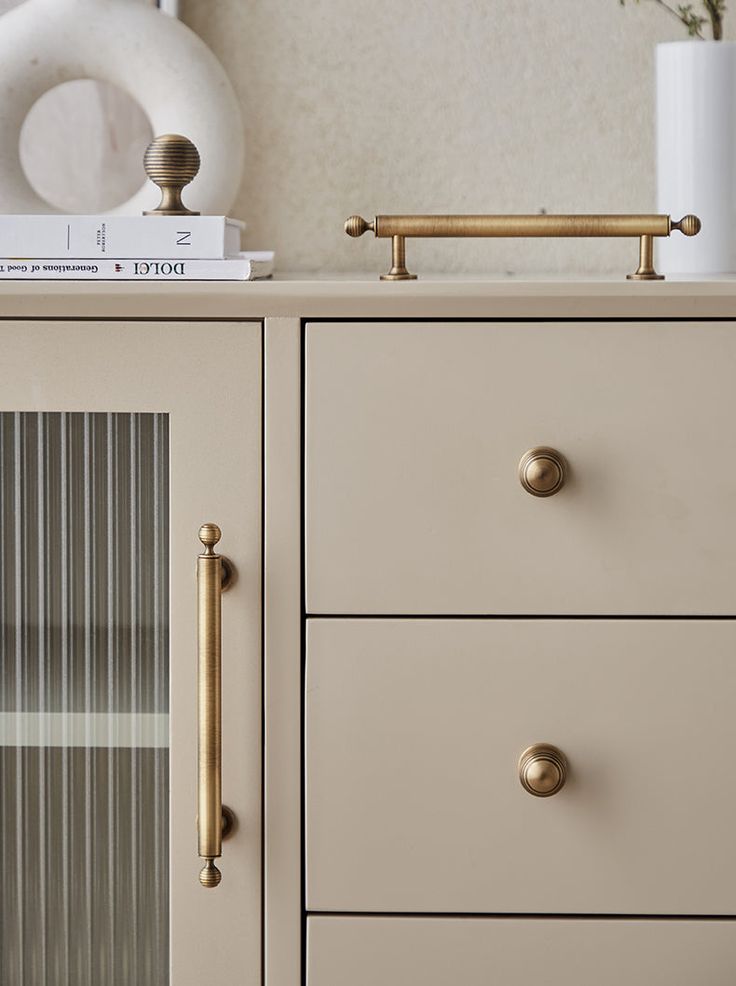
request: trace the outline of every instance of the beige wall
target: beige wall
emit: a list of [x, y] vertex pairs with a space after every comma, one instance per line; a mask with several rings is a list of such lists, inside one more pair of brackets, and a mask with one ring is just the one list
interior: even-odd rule
[[[677, 23], [648, 0], [622, 10], [617, 0], [237, 0], [182, 0], [179, 15], [213, 47], [231, 76], [243, 108], [247, 142], [247, 170], [234, 213], [248, 221], [247, 247], [277, 249], [280, 269], [323, 271], [380, 270], [387, 265], [388, 246], [367, 236], [354, 242], [342, 234], [342, 222], [352, 212], [421, 212], [648, 211], [654, 209], [653, 48], [656, 42], [684, 37]], [[140, 179], [140, 152], [148, 137], [145, 121], [122, 99], [109, 94], [109, 106], [91, 84], [83, 93], [59, 92], [39, 106], [23, 137], [23, 159], [40, 192], [69, 211], [94, 211], [124, 200]], [[480, 241], [411, 242], [408, 264], [423, 271], [605, 272], [631, 269], [633, 244], [622, 241]], [[85, 183], [75, 183], [80, 158], [85, 161]], [[728, 15], [731, 36], [736, 37], [736, 11]], [[1, 12], [19, 0], [0, 0]]]
[[[386, 265], [388, 247], [368, 237], [352, 242], [342, 232], [342, 222], [350, 213], [416, 212], [652, 211], [655, 206], [653, 122], [653, 45], [684, 36], [676, 22], [648, 1], [622, 9], [616, 0], [192, 0], [182, 0], [179, 15], [209, 43], [227, 68], [242, 103], [247, 141], [247, 172], [234, 213], [249, 221], [248, 248], [276, 248], [281, 269], [334, 270], [379, 269]], [[633, 246], [628, 242], [526, 241], [411, 243], [409, 260], [424, 271], [596, 272], [631, 268]]]

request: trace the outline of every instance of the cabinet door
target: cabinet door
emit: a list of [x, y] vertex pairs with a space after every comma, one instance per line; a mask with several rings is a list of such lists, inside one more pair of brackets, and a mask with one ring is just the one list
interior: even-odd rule
[[[0, 621], [0, 927], [0, 982], [25, 986], [186, 986], [220, 980], [256, 983], [260, 974], [260, 568], [261, 327], [259, 323], [35, 322], [0, 322]], [[197, 602], [195, 574], [199, 526], [212, 521], [222, 528], [221, 552], [233, 562], [237, 577], [222, 602], [223, 799], [238, 817], [235, 832], [223, 847], [221, 886], [207, 890], [199, 884], [196, 819], [197, 767]]]

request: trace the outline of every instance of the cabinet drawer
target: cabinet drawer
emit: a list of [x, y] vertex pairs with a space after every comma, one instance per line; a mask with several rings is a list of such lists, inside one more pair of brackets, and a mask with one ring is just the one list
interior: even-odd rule
[[482, 919], [313, 917], [308, 920], [308, 963], [307, 986], [405, 986], [490, 986], [695, 986], [732, 986], [736, 967], [736, 925], [727, 921], [660, 921], [533, 919]]
[[[692, 615], [736, 613], [736, 422], [736, 327], [731, 323], [427, 323], [309, 324], [306, 347], [306, 535], [308, 612], [327, 614], [621, 614]], [[525, 451], [540, 446], [556, 448], [567, 462], [567, 480], [559, 493], [546, 497], [531, 496], [520, 484], [517, 467]]]
[[[313, 619], [308, 625], [306, 689], [306, 798], [307, 908], [312, 911], [484, 913], [736, 914], [736, 793], [729, 765], [736, 746], [736, 623], [724, 620], [367, 620]], [[521, 752], [534, 743], [552, 743], [566, 755], [570, 772], [565, 786], [553, 797], [535, 797], [522, 788], [517, 767]]]

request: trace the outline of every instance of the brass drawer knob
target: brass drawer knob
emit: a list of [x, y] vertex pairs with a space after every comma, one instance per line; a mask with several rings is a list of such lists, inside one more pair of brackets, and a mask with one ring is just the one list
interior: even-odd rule
[[547, 447], [536, 447], [526, 452], [519, 463], [519, 478], [524, 489], [534, 496], [543, 497], [551, 496], [559, 491], [565, 483], [566, 466], [564, 458], [558, 451]]
[[525, 750], [520, 757], [518, 768], [520, 782], [527, 792], [537, 797], [549, 797], [559, 792], [565, 783], [567, 775], [567, 761], [565, 756], [557, 747], [547, 744], [534, 744]]

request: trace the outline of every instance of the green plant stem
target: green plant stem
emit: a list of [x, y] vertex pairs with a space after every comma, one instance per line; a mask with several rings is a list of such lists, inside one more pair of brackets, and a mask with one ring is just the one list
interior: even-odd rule
[[704, 5], [711, 20], [713, 36], [713, 40], [722, 40], [723, 34], [722, 13], [716, 0], [704, 0]]
[[[663, 0], [654, 0], [654, 2], [670, 14], [676, 18], [679, 22], [688, 26], [686, 21], [677, 10], [671, 7]], [[697, 37], [704, 41], [702, 33], [698, 29], [697, 33]], [[709, 0], [706, 0], [706, 5], [708, 8], [709, 13], [711, 13], [711, 8], [709, 4]], [[715, 20], [714, 22], [714, 38], [715, 36]], [[720, 15], [717, 15], [719, 20], [720, 23]], [[710, 15], [713, 19], [713, 14]], [[719, 33], [719, 40], [721, 36]]]

